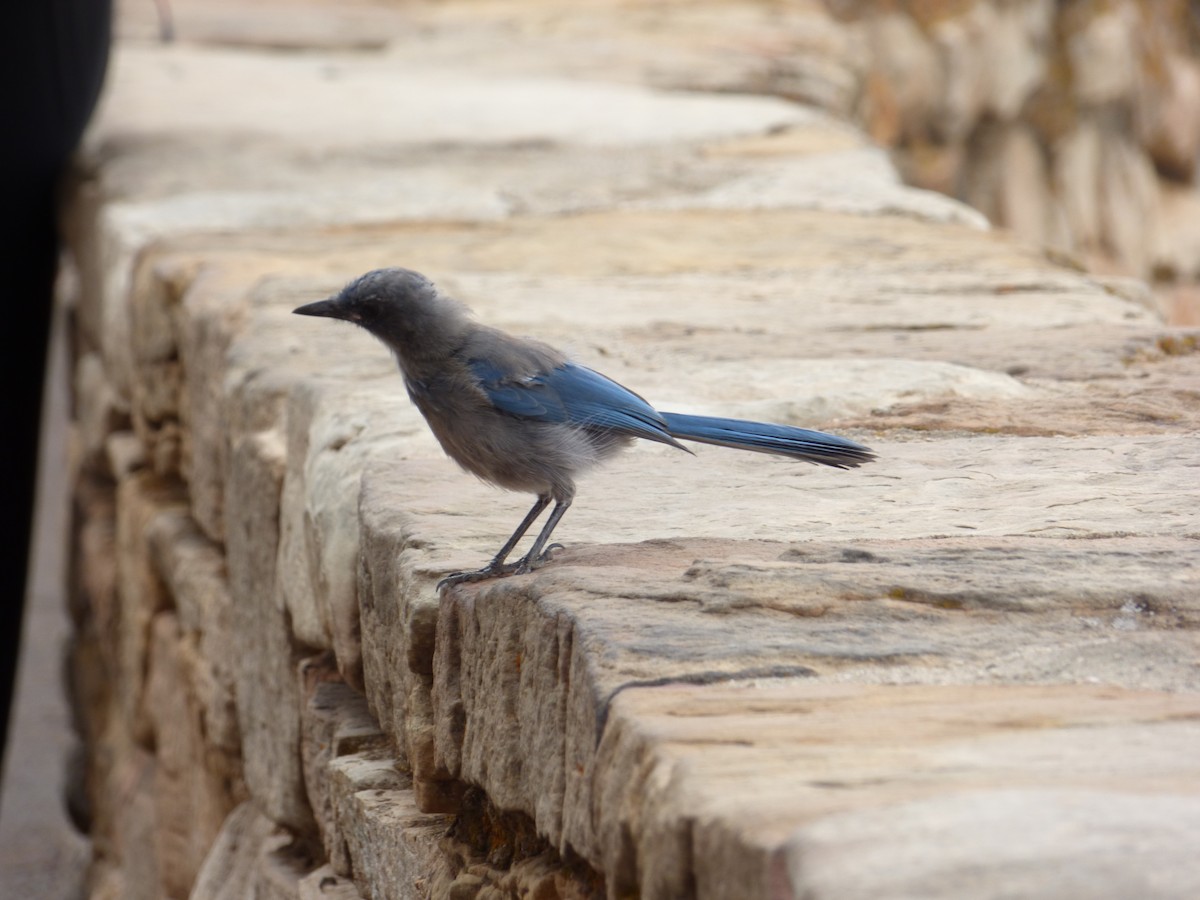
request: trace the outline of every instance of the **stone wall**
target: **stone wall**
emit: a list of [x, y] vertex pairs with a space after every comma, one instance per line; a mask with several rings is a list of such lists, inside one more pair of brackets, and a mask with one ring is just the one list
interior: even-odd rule
[[[1043, 895], [1181, 897], [1197, 896], [1200, 537], [1194, 493], [1198, 335], [1165, 325], [1145, 284], [1064, 267], [1060, 257], [990, 230], [979, 213], [945, 196], [904, 186], [884, 153], [844, 119], [782, 98], [728, 91], [771, 68], [798, 34], [812, 47], [792, 81], [854, 96], [855, 68], [838, 51], [851, 32], [820, 4], [581, 4], [290, 5], [267, 8], [177, 3], [178, 42], [159, 44], [147, 8], [125, 10], [108, 96], [68, 196], [74, 353], [72, 687], [86, 746], [94, 898], [711, 898]], [[880, 461], [849, 473], [708, 448], [639, 447], [586, 480], [558, 536], [568, 548], [535, 575], [435, 592], [441, 575], [485, 561], [528, 503], [477, 483], [447, 461], [404, 395], [390, 357], [362, 332], [290, 314], [361, 272], [387, 263], [418, 267], [496, 326], [555, 342], [664, 407], [827, 427], [873, 446]]]
[[1090, 268], [1123, 272], [1162, 283], [1165, 308], [1196, 325], [1200, 318], [1193, 287], [1200, 277], [1200, 194], [1197, 190], [1197, 164], [1200, 156], [1200, 19], [1189, 0], [829, 0], [828, 5], [850, 29], [855, 67], [853, 90], [842, 95], [842, 111], [858, 118], [874, 139], [891, 149], [905, 181], [959, 197], [1026, 240], [1080, 257]]

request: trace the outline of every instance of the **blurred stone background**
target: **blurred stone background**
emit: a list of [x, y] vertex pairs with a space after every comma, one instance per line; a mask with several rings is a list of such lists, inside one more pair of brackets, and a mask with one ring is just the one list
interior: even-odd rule
[[[558, 31], [566, 47], [594, 27], [625, 32], [600, 60], [594, 53], [563, 62], [566, 70], [587, 75], [603, 64], [607, 76], [676, 88], [773, 94], [822, 108], [860, 127], [890, 155], [905, 182], [959, 198], [982, 212], [994, 224], [1096, 272], [1131, 276], [1151, 282], [1169, 322], [1200, 324], [1200, 195], [1196, 182], [1200, 143], [1200, 8], [1189, 0], [801, 0], [795, 3], [582, 3], [568, 16], [542, 3], [526, 4], [524, 14]], [[373, 25], [399, 6], [358, 0], [337, 24], [314, 3], [281, 30], [269, 1], [255, 12], [235, 15], [218, 4], [199, 10], [180, 3], [173, 19], [187, 38], [231, 45], [373, 47], [386, 42]], [[147, 36], [160, 26], [148, 3], [125, 17], [126, 32]], [[493, 1], [479, 8], [483, 23], [508, 4]], [[492, 45], [488, 50], [503, 61], [511, 51]]]
[[[861, 122], [873, 139], [890, 148], [905, 181], [961, 198], [1022, 238], [1076, 257], [1091, 271], [1123, 273], [1154, 282], [1167, 316], [1180, 323], [1200, 324], [1196, 284], [1200, 274], [1200, 199], [1196, 181], [1200, 142], [1200, 5], [1184, 0], [829, 0], [828, 6], [844, 26], [855, 80], [832, 107]], [[787, 62], [781, 63], [780, 90], [788, 93]], [[804, 96], [803, 83], [791, 92]]]

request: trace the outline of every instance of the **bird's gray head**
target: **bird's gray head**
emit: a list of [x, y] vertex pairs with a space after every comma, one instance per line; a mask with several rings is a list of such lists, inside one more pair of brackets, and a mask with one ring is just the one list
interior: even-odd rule
[[385, 340], [398, 339], [424, 320], [442, 304], [457, 305], [440, 296], [432, 282], [420, 273], [402, 268], [386, 268], [369, 272], [352, 281], [335, 296], [294, 309], [295, 314], [341, 319], [361, 326]]
[[417, 272], [400, 268], [374, 270], [353, 281], [334, 297], [294, 309], [296, 314], [337, 318], [360, 325], [378, 338], [392, 351], [406, 376], [419, 377], [417, 373], [434, 361], [443, 359], [462, 344], [466, 334], [476, 325], [470, 320], [467, 308], [457, 301], [440, 293], [432, 282]]

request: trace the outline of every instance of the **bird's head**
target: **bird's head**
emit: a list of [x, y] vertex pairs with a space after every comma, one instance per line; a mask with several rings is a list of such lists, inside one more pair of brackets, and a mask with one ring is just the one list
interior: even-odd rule
[[442, 299], [433, 283], [418, 272], [401, 268], [386, 268], [369, 272], [352, 281], [337, 294], [326, 299], [304, 305], [294, 310], [296, 314], [341, 319], [361, 326], [386, 341], [409, 333], [437, 307]]
[[294, 309], [296, 314], [334, 318], [351, 322], [365, 328], [390, 348], [406, 374], [411, 374], [432, 361], [443, 359], [461, 345], [465, 335], [473, 326], [467, 308], [457, 301], [440, 293], [430, 280], [415, 271], [399, 268], [373, 270], [354, 280], [335, 296]]

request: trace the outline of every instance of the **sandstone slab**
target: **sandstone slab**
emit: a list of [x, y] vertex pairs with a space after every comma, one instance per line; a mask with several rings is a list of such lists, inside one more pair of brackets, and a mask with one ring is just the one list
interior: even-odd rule
[[422, 812], [417, 807], [411, 787], [397, 772], [393, 761], [377, 754], [348, 754], [337, 761], [334, 771], [340, 799], [341, 839], [346, 842], [347, 857], [353, 860], [355, 879], [369, 896], [393, 900], [436, 895], [434, 886], [443, 885], [452, 879], [450, 861], [441, 848], [452, 820], [447, 816]]
[[[685, 891], [713, 897], [784, 896], [869, 897], [884, 892], [905, 896], [951, 897], [974, 892], [1101, 896], [1187, 896], [1199, 877], [1186, 848], [1198, 812], [1195, 769], [1186, 747], [1197, 740], [1194, 698], [1100, 687], [860, 687], [764, 682], [729, 686], [647, 688], [628, 691], [614, 703], [614, 716], [639, 720], [632, 729], [614, 720], [599, 751], [613, 792], [598, 801], [600, 814], [621, 803], [619, 820], [606, 837], [612, 871], [637, 874], [614, 887], [640, 889], [643, 896], [676, 896]], [[622, 745], [643, 729], [648, 742], [626, 754]], [[690, 860], [686, 874], [671, 861]], [[915, 849], [937, 844], [936, 855]], [[1056, 836], [1073, 835], [1064, 848]]]
[[[302, 754], [306, 794], [318, 826], [327, 857], [338, 872], [348, 875], [353, 871], [342, 836], [343, 829], [338, 817], [342, 791], [335, 781], [333, 762], [340, 757], [355, 753], [387, 750], [387, 740], [367, 710], [364, 697], [341, 682], [327, 662], [314, 660], [305, 664], [303, 671], [307, 698], [302, 721]], [[358, 783], [354, 789], [364, 789], [366, 785]], [[385, 779], [389, 785], [396, 779]]]
[[236, 525], [228, 542], [230, 587], [234, 602], [234, 637], [230, 647], [240, 661], [236, 669], [236, 699], [246, 782], [252, 798], [271, 820], [303, 831], [312, 824], [312, 813], [305, 796], [301, 759], [301, 693], [297, 668], [305, 649], [292, 638], [285, 610], [275, 595], [275, 559], [278, 542], [278, 512], [283, 463], [281, 445], [268, 434], [243, 440], [234, 450], [233, 480], [229, 481], [227, 499], [230, 521]]
[[242, 797], [237, 760], [219, 752], [205, 753], [203, 713], [195, 685], [195, 661], [176, 615], [164, 612], [154, 618], [148, 669], [148, 706], [154, 726], [156, 761], [154, 787], [155, 813], [154, 853], [158, 861], [160, 888], [165, 896], [186, 896], [226, 817]]
[[117, 692], [121, 699], [123, 717], [135, 740], [148, 743], [150, 739], [150, 728], [145, 709], [145, 682], [153, 616], [170, 605], [171, 599], [160, 579], [149, 539], [151, 526], [161, 514], [186, 509], [186, 498], [176, 485], [144, 472], [133, 474], [117, 487], [117, 607], [115, 614], [114, 632], [119, 642], [116, 663]]
[[256, 810], [252, 803], [246, 802], [234, 809], [227, 817], [205, 860], [190, 894], [191, 900], [233, 900], [256, 895], [263, 857], [288, 843], [288, 838], [268, 819]]

